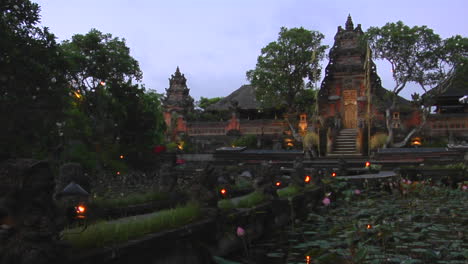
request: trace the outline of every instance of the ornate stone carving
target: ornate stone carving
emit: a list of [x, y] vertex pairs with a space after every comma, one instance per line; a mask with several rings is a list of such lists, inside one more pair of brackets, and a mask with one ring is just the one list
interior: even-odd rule
[[194, 102], [193, 98], [189, 95], [189, 91], [191, 91], [187, 88], [186, 81], [187, 81], [184, 75], [180, 71], [178, 66], [174, 75], [173, 74], [169, 80], [170, 86], [166, 91], [166, 96], [163, 102], [164, 107], [167, 112], [172, 112], [174, 111], [180, 113], [185, 114], [193, 110]]

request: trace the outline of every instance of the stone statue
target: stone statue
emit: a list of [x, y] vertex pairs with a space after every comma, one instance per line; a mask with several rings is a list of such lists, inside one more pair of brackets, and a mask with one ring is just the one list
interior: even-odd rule
[[304, 180], [305, 172], [303, 164], [303, 159], [302, 161], [301, 157], [296, 157], [296, 158], [293, 164], [293, 172], [291, 176], [291, 183], [292, 183], [299, 186], [304, 186]]
[[55, 185], [54, 176], [47, 162], [27, 159], [20, 159], [16, 160], [8, 160], [0, 164], [0, 259], [0, 263], [7, 264], [27, 264], [58, 263], [61, 250], [58, 239], [59, 233], [63, 226], [63, 219], [53, 200]]
[[261, 165], [259, 170], [258, 171], [254, 180], [254, 187], [255, 191], [265, 194], [269, 199], [278, 197], [276, 191], [277, 190], [273, 187], [274, 173], [271, 165], [264, 161]]
[[188, 194], [190, 200], [200, 202], [202, 206], [217, 208], [217, 195], [215, 190], [219, 174], [213, 166], [208, 163], [202, 171], [201, 171], [194, 177], [189, 189]]

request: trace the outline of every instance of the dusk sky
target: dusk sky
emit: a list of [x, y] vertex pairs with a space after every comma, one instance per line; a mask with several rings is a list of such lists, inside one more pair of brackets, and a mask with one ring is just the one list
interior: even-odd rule
[[[164, 93], [169, 84], [168, 79], [178, 65], [187, 78], [187, 83], [191, 94], [197, 101], [201, 96], [210, 98], [227, 95], [248, 82], [245, 76], [246, 71], [254, 68], [262, 47], [277, 39], [280, 27], [303, 27], [310, 30], [317, 30], [325, 35], [324, 44], [331, 46], [338, 26], [344, 26], [347, 17], [350, 13], [355, 25], [361, 24], [364, 31], [373, 26], [382, 26], [388, 22], [403, 21], [407, 26], [426, 25], [443, 38], [447, 38], [457, 34], [468, 37], [468, 0], [427, 0], [423, 1], [403, 0], [382, 1], [376, 0], [210, 0], [163, 1], [153, 0], [44, 0], [36, 1], [41, 7], [42, 25], [50, 28], [60, 41], [71, 38], [75, 34], [85, 34], [93, 27], [105, 33], [110, 33], [115, 37], [125, 38], [133, 57], [137, 59], [143, 72], [143, 81], [147, 89], [152, 89], [159, 93]], [[377, 61], [377, 69], [385, 88], [392, 88], [394, 84], [387, 64]], [[407, 98], [414, 92], [422, 92], [411, 87], [400, 94]], [[323, 63], [324, 69], [328, 62], [326, 59]]]

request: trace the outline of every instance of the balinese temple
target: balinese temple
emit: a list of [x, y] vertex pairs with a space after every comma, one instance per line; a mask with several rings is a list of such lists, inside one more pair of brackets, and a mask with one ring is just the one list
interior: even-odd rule
[[[386, 132], [385, 110], [392, 101], [392, 93], [383, 88], [368, 46], [360, 40], [363, 34], [360, 24], [354, 26], [351, 16], [348, 16], [344, 28], [339, 25], [335, 38], [335, 42], [329, 53], [330, 60], [325, 71], [325, 77], [321, 85], [318, 98], [319, 122], [314, 123], [304, 114], [298, 114], [296, 131], [303, 136], [308, 130], [319, 134], [320, 155], [367, 155], [369, 138], [377, 132]], [[244, 85], [217, 103], [210, 106], [206, 111], [221, 111], [228, 112], [228, 118], [214, 122], [202, 121], [187, 121], [183, 118], [193, 107], [193, 99], [190, 97], [185, 78], [178, 68], [170, 80], [170, 87], [166, 91], [167, 95], [164, 101], [166, 123], [176, 128], [176, 133], [182, 133], [192, 138], [194, 142], [202, 142], [204, 146], [218, 147], [227, 145], [227, 137], [235, 135], [255, 135], [261, 142], [266, 140], [275, 148], [279, 145], [286, 146], [285, 142], [291, 143], [292, 137], [288, 124], [284, 121], [283, 110], [261, 110], [255, 98], [255, 88], [250, 85]], [[452, 128], [467, 131], [466, 105], [457, 104], [456, 99], [461, 95], [450, 90], [445, 91], [445, 96], [439, 97], [438, 106], [440, 114], [449, 113], [457, 118], [457, 122], [444, 123], [433, 118], [428, 121], [430, 128], [446, 130]], [[390, 124], [394, 129], [396, 141], [401, 140], [407, 130], [421, 123], [421, 117], [413, 104], [402, 97], [397, 97], [398, 108], [393, 111]]]
[[[330, 59], [325, 71], [325, 77], [320, 88], [318, 101], [319, 105], [319, 114], [323, 122], [322, 127], [327, 129], [321, 133], [322, 145], [327, 145], [326, 153], [340, 155], [357, 155], [366, 152], [369, 132], [373, 134], [378, 130], [385, 130], [385, 110], [391, 102], [391, 93], [383, 88], [379, 77], [376, 71], [376, 66], [372, 60], [371, 53], [366, 44], [362, 42], [361, 38], [364, 34], [359, 23], [355, 28], [351, 16], [348, 16], [345, 27], [338, 26], [334, 44], [330, 50], [329, 55]], [[414, 111], [409, 101], [401, 97], [397, 97], [399, 109], [392, 114], [392, 126], [396, 129], [406, 129]], [[368, 130], [369, 124], [372, 129]]]

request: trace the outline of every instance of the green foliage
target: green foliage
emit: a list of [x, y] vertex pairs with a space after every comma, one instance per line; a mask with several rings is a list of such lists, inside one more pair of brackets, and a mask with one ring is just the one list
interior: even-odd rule
[[[306, 220], [298, 226], [262, 243], [266, 244], [272, 241], [273, 247], [265, 249], [271, 252], [270, 256], [278, 256], [278, 259], [269, 259], [272, 263], [278, 261], [287, 253], [289, 262], [304, 262], [304, 257], [309, 256], [312, 263], [434, 263], [438, 262], [449, 263], [462, 263], [464, 259], [463, 252], [468, 252], [466, 241], [464, 234], [468, 217], [467, 208], [468, 204], [459, 201], [465, 201], [468, 197], [468, 192], [446, 188], [426, 185], [422, 189], [419, 196], [403, 196], [398, 193], [390, 194], [378, 191], [356, 195], [353, 190], [345, 189], [354, 198], [346, 202], [339, 198], [332, 198], [333, 207], [326, 207], [318, 213], [310, 212]], [[286, 249], [279, 245], [290, 244]]]
[[[324, 57], [325, 50], [328, 46], [320, 45], [324, 35], [316, 31], [310, 31], [303, 28], [293, 28], [289, 29], [282, 27], [279, 34], [278, 40], [270, 43], [266, 47], [262, 48], [261, 53], [257, 60], [256, 68], [247, 72], [247, 77], [251, 84], [256, 87], [256, 96], [263, 108], [276, 108], [284, 106], [294, 111], [300, 98], [305, 94], [304, 90], [313, 86], [313, 83], [319, 80], [321, 69], [320, 62]], [[305, 84], [304, 80], [305, 78], [309, 79]]]
[[245, 196], [241, 199], [238, 202], [236, 206], [239, 208], [251, 208], [259, 204], [264, 201], [265, 201], [265, 197], [264, 194], [256, 191], [250, 194]]
[[393, 93], [397, 94], [405, 87], [408, 82], [414, 82], [424, 87], [428, 85], [432, 86], [440, 81], [441, 75], [440, 63], [443, 57], [440, 53], [442, 50], [442, 41], [439, 35], [435, 34], [432, 29], [430, 29], [425, 26], [415, 26], [411, 28], [407, 26], [399, 20], [397, 23], [388, 23], [381, 28], [375, 27], [369, 28], [365, 35], [371, 49], [375, 58], [387, 60], [392, 66], [393, 77], [396, 83]]
[[101, 222], [91, 225], [84, 231], [80, 233], [80, 228], [66, 229], [62, 232], [63, 239], [71, 243], [76, 248], [99, 248], [120, 243], [152, 233], [180, 227], [194, 221], [201, 216], [201, 210], [198, 204], [189, 204], [187, 205], [178, 207], [173, 209], [169, 209], [156, 212], [148, 216], [142, 217], [134, 217], [131, 219], [122, 219], [117, 221]]
[[277, 193], [280, 198], [288, 198], [294, 196], [298, 194], [302, 191], [302, 188], [296, 185], [288, 185], [290, 186], [280, 189], [277, 190]]
[[80, 163], [86, 171], [95, 171], [97, 164], [97, 156], [96, 152], [91, 151], [85, 144], [81, 143], [76, 143], [67, 148], [65, 155], [68, 161]]
[[388, 136], [384, 133], [377, 133], [372, 136], [371, 135], [370, 148], [373, 150], [377, 150], [375, 149], [380, 148], [384, 146]]
[[303, 139], [303, 145], [305, 149], [311, 148], [314, 146], [318, 146], [319, 138], [318, 134], [317, 133], [308, 131], [304, 136]]
[[178, 144], [175, 142], [170, 142], [166, 144], [166, 148], [168, 152], [176, 152], [178, 149]]
[[257, 144], [257, 137], [254, 135], [245, 135], [243, 136], [242, 136], [232, 142], [231, 145], [236, 146], [244, 146], [248, 148], [256, 148]]
[[158, 191], [151, 191], [146, 193], [135, 193], [122, 197], [109, 199], [105, 199], [98, 197], [93, 199], [92, 204], [102, 208], [118, 208], [125, 207], [130, 205], [134, 205], [163, 200], [167, 198], [167, 193], [162, 193]]
[[199, 102], [197, 103], [198, 107], [199, 107], [204, 111], [206, 111], [207, 107], [216, 103], [223, 99], [225, 97], [219, 97], [209, 98], [201, 97]]
[[109, 34], [104, 34], [93, 28], [87, 35], [76, 34], [69, 40], [62, 42], [61, 47], [68, 64], [67, 78], [72, 87], [75, 98], [68, 113], [68, 129], [65, 135], [68, 140], [80, 140], [90, 145], [102, 146], [97, 149], [99, 163], [109, 165], [114, 169], [123, 170], [122, 161], [115, 159], [123, 152], [126, 157], [125, 161], [136, 168], [151, 162], [150, 158], [153, 146], [162, 142], [165, 126], [160, 99], [162, 96], [152, 91], [145, 91], [144, 85], [134, 84], [142, 79], [142, 74], [137, 61], [130, 54], [124, 39], [120, 39]]
[[65, 64], [53, 34], [49, 32], [47, 28], [42, 28], [38, 26], [40, 16], [38, 5], [28, 0], [1, 1], [0, 8], [0, 118], [1, 122], [0, 131], [0, 157], [23, 157], [46, 158], [57, 147], [60, 137], [56, 125], [63, 117], [63, 113], [69, 99], [67, 84], [65, 80]]
[[232, 200], [228, 199], [223, 199], [217, 202], [219, 203], [217, 204], [218, 208], [222, 209], [223, 210], [230, 210], [236, 208], [236, 206]]

